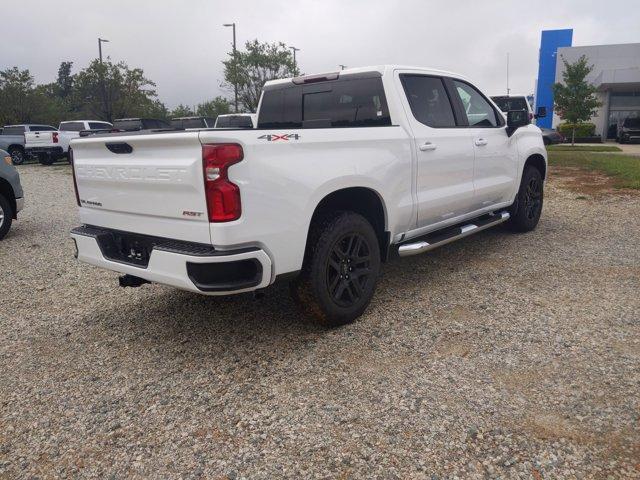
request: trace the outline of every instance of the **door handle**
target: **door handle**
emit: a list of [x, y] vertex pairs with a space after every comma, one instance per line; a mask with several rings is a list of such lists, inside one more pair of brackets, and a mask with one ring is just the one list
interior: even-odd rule
[[478, 146], [484, 146], [488, 144], [488, 142], [486, 139], [482, 138], [479, 138], [475, 140], [475, 145]]
[[437, 147], [437, 145], [431, 142], [425, 142], [424, 144], [420, 145], [419, 149], [422, 151], [431, 151], [436, 149]]

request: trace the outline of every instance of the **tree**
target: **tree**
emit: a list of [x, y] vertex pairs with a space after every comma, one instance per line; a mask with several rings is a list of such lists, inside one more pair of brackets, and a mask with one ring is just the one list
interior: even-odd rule
[[19, 70], [17, 66], [0, 71], [0, 125], [32, 121], [37, 107], [34, 80], [28, 69], [24, 70]]
[[58, 72], [56, 83], [57, 96], [61, 98], [65, 99], [71, 94], [73, 86], [74, 79], [71, 73], [73, 62], [67, 61], [61, 63]]
[[185, 117], [194, 116], [194, 114], [191, 108], [185, 105], [181, 104], [180, 104], [172, 110], [169, 117], [174, 118]]
[[218, 96], [213, 99], [200, 104], [196, 107], [196, 112], [198, 116], [216, 118], [218, 115], [230, 113], [230, 104], [228, 100], [220, 96]]
[[553, 85], [554, 101], [554, 107], [557, 114], [564, 120], [573, 125], [572, 132], [572, 145], [574, 145], [575, 139], [576, 123], [586, 121], [597, 114], [597, 108], [601, 106], [601, 102], [594, 95], [597, 91], [596, 87], [585, 80], [594, 67], [592, 65], [588, 65], [586, 56], [582, 55], [575, 63], [570, 63], [562, 58], [564, 64], [563, 83], [556, 83]]
[[74, 76], [74, 85], [73, 89], [74, 103], [82, 104], [85, 112], [102, 120], [111, 121], [115, 118], [150, 116], [165, 118], [168, 113], [166, 108], [157, 98], [155, 83], [145, 77], [142, 68], [129, 68], [123, 61], [115, 64], [108, 60], [101, 63], [99, 60], [94, 60], [89, 66]]
[[230, 58], [224, 61], [224, 81], [222, 86], [232, 92], [237, 84], [239, 102], [242, 110], [255, 113], [263, 86], [266, 81], [281, 78], [285, 78], [298, 75], [298, 71], [293, 62], [293, 56], [284, 43], [261, 43], [256, 39], [245, 44], [245, 51], [237, 50], [228, 54]]

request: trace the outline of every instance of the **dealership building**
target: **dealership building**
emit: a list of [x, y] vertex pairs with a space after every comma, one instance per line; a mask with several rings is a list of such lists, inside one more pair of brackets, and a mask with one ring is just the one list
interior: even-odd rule
[[572, 46], [573, 30], [547, 30], [542, 32], [536, 98], [536, 106], [546, 106], [548, 114], [546, 118], [537, 120], [540, 127], [554, 128], [563, 121], [556, 115], [548, 113], [553, 112], [553, 98], [552, 85], [556, 82], [561, 82], [564, 69], [563, 59], [570, 63], [576, 62], [583, 54], [594, 68], [587, 78], [597, 89], [597, 96], [602, 104], [597, 113], [590, 121], [596, 125], [596, 135], [601, 136], [603, 140], [616, 138], [618, 128], [627, 117], [640, 117], [640, 43], [586, 46]]

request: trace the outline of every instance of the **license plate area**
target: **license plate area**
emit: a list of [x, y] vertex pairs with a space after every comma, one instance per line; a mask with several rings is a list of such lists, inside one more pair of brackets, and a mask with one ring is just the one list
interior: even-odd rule
[[97, 238], [99, 246], [105, 258], [114, 261], [144, 268], [148, 266], [151, 253], [154, 247], [154, 242], [149, 237], [140, 235], [113, 231], [101, 233]]

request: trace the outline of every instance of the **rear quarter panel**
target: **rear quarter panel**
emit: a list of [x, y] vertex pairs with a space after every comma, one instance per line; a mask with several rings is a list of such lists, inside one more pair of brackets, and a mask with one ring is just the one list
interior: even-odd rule
[[[404, 128], [388, 127], [309, 129], [292, 130], [202, 131], [199, 136], [202, 143], [241, 143], [245, 159], [229, 169], [229, 179], [241, 187], [242, 217], [235, 222], [210, 224], [212, 243], [217, 247], [245, 245], [256, 245], [266, 250], [274, 261], [276, 275], [301, 269], [310, 221], [317, 205], [331, 192], [350, 187], [362, 187], [372, 189], [382, 201], [385, 209], [386, 229], [392, 232], [405, 231], [412, 222], [413, 213], [410, 142]], [[284, 134], [298, 135], [298, 140], [291, 136], [287, 140], [275, 137]]]

